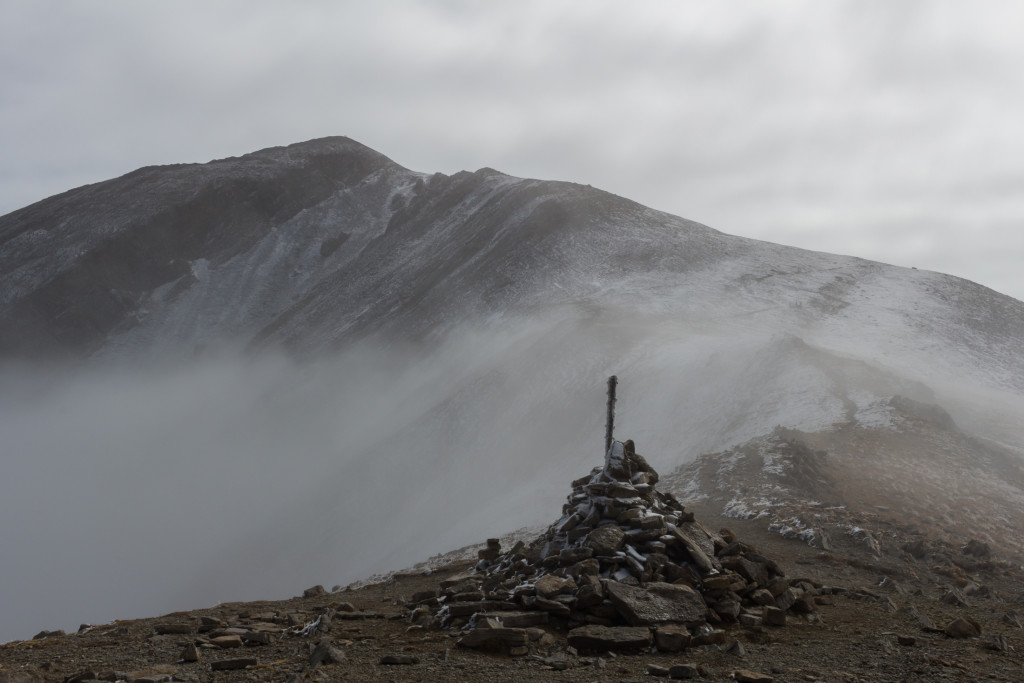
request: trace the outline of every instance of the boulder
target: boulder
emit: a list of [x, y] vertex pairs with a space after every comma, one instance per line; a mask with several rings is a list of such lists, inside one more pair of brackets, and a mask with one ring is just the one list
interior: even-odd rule
[[[704, 589], [708, 591], [723, 590], [729, 590], [736, 577], [728, 575], [718, 575], [704, 578], [703, 583]], [[774, 597], [772, 602], [774, 603]]]
[[747, 613], [741, 613], [737, 620], [740, 625], [746, 628], [753, 629], [759, 629], [762, 624], [762, 618], [756, 615]]
[[997, 634], [989, 637], [989, 639], [982, 645], [987, 649], [1005, 653], [1010, 651], [1010, 646], [1008, 641], [1005, 636]]
[[788, 610], [797, 602], [797, 594], [790, 588], [788, 588], [776, 597], [774, 606], [783, 611]]
[[570, 605], [564, 602], [557, 600], [544, 598], [540, 596], [537, 596], [534, 604], [536, 608], [557, 617], [568, 618], [571, 613]]
[[968, 601], [962, 592], [954, 587], [946, 591], [946, 593], [942, 596], [941, 601], [946, 604], [958, 607], [968, 607]]
[[494, 562], [501, 554], [500, 542], [499, 539], [493, 538], [487, 540], [487, 544], [485, 548], [478, 551], [478, 559], [488, 562]]
[[603, 585], [597, 576], [589, 575], [581, 576], [579, 591], [577, 591], [577, 607], [583, 609], [597, 605], [603, 602], [605, 594]]
[[971, 618], [959, 617], [950, 622], [944, 629], [944, 633], [951, 638], [972, 638], [980, 636], [982, 631], [979, 623]]
[[736, 621], [741, 613], [741, 606], [740, 602], [730, 599], [714, 602], [714, 610], [724, 621]]
[[767, 568], [761, 564], [750, 560], [743, 556], [737, 555], [733, 555], [722, 560], [722, 566], [736, 572], [749, 582], [756, 583], [762, 587], [769, 585], [770, 577]]
[[[679, 526], [671, 528], [670, 533], [683, 547], [693, 563], [697, 566], [702, 573], [706, 573], [711, 572], [714, 566], [707, 553], [691, 537], [696, 535], [692, 533], [685, 533]], [[687, 524], [685, 528], [691, 527]]]
[[417, 603], [428, 602], [433, 600], [436, 605], [436, 598], [438, 597], [438, 593], [437, 589], [419, 591], [413, 594], [411, 601], [413, 603]]
[[763, 621], [766, 625], [775, 626], [786, 626], [786, 612], [776, 607], [764, 607]]
[[633, 626], [643, 626], [674, 622], [684, 623], [689, 625], [704, 623], [707, 616], [707, 608], [700, 594], [689, 586], [654, 582], [643, 588], [635, 587], [618, 582], [608, 581], [606, 589], [610, 599], [624, 619]]
[[546, 599], [550, 599], [561, 593], [570, 594], [576, 592], [578, 587], [572, 579], [547, 574], [536, 581], [535, 586], [536, 592], [538, 596]]
[[226, 622], [217, 618], [204, 615], [200, 617], [200, 620], [198, 628], [199, 632], [207, 632], [215, 629], [224, 628], [227, 626]]
[[459, 642], [460, 646], [472, 648], [481, 647], [488, 644], [503, 643], [512, 646], [525, 646], [529, 641], [527, 631], [522, 628], [490, 628], [486, 629], [478, 629], [468, 632]]
[[691, 634], [687, 628], [679, 625], [665, 625], [657, 628], [654, 634], [655, 644], [658, 650], [664, 652], [678, 652], [689, 646], [691, 639]]
[[310, 656], [307, 664], [311, 667], [315, 667], [326, 664], [338, 664], [345, 660], [345, 653], [336, 647], [327, 639], [323, 639], [317, 643]]
[[609, 524], [597, 528], [589, 533], [585, 542], [587, 546], [593, 550], [594, 555], [603, 556], [612, 556], [623, 547], [625, 539], [625, 533], [621, 528], [616, 525]]
[[591, 557], [594, 553], [593, 548], [585, 546], [565, 548], [559, 552], [559, 563], [565, 566], [575, 564]]
[[198, 649], [194, 643], [188, 643], [183, 649], [180, 658], [183, 661], [188, 663], [197, 662], [199, 659]]
[[962, 553], [966, 555], [972, 556], [983, 559], [989, 558], [991, 554], [991, 548], [985, 543], [972, 538], [962, 549]]

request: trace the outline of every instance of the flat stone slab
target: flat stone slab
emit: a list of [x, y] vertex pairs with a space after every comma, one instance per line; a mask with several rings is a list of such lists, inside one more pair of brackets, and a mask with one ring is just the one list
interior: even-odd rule
[[650, 630], [645, 627], [610, 627], [598, 625], [587, 625], [569, 631], [567, 638], [569, 645], [580, 650], [593, 651], [626, 650], [642, 650], [650, 647], [653, 641]]
[[479, 613], [477, 619], [496, 619], [503, 627], [514, 628], [524, 628], [548, 623], [549, 619], [549, 612], [542, 611], [496, 611], [492, 612]]
[[259, 661], [255, 658], [237, 658], [235, 659], [230, 659], [215, 661], [210, 664], [212, 670], [233, 670], [244, 669], [250, 666], [256, 666]]
[[715, 557], [713, 540], [702, 526], [695, 522], [682, 522], [676, 527], [681, 537], [686, 539], [700, 550], [709, 559]]
[[237, 635], [225, 635], [217, 637], [211, 639], [211, 643], [221, 648], [235, 648], [242, 647], [243, 643], [242, 638]]
[[700, 676], [699, 671], [697, 666], [689, 663], [674, 665], [669, 669], [669, 677], [673, 679], [695, 679]]
[[471, 648], [480, 647], [491, 642], [501, 642], [506, 643], [510, 646], [526, 646], [529, 641], [527, 630], [520, 628], [485, 628], [471, 631], [458, 641], [460, 645]]
[[575, 593], [577, 586], [575, 582], [570, 578], [564, 578], [549, 574], [542, 577], [536, 581], [535, 587], [537, 595], [545, 598], [550, 599], [559, 594], [564, 593]]
[[713, 563], [699, 544], [692, 539], [693, 533], [688, 534], [678, 527], [671, 529], [671, 534], [677, 541], [683, 545], [694, 564], [698, 567], [703, 574], [711, 572], [714, 567]]
[[737, 670], [733, 672], [734, 679], [739, 683], [773, 683], [773, 677], [763, 673], [746, 670]]
[[647, 584], [644, 588], [630, 586], [619, 582], [607, 581], [607, 592], [610, 599], [620, 614], [633, 626], [645, 626], [666, 623], [683, 623], [689, 625], [705, 623], [707, 614], [707, 608], [700, 594], [688, 586], [656, 582]]
[[513, 608], [519, 606], [514, 603], [491, 600], [486, 600], [477, 602], [453, 603], [448, 606], [448, 614], [453, 617], [467, 617], [479, 612], [489, 612], [506, 610], [510, 607]]
[[350, 612], [344, 611], [340, 611], [335, 614], [335, 618], [346, 620], [380, 619], [385, 618], [385, 615], [378, 613], [367, 611], [356, 611]]

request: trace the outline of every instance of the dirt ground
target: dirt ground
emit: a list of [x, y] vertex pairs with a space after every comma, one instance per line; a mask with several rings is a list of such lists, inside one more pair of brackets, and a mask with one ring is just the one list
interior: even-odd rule
[[[441, 581], [471, 570], [471, 562], [456, 563], [431, 573], [400, 573], [373, 585], [281, 601], [222, 604], [212, 608], [90, 627], [78, 633], [11, 642], [0, 646], [0, 682], [118, 680], [245, 681], [436, 681], [440, 680], [551, 681], [614, 681], [653, 680], [648, 666], [698, 665], [705, 681], [728, 681], [738, 669], [763, 674], [775, 681], [1024, 681], [1024, 631], [1004, 615], [1024, 611], [1024, 594], [1019, 573], [1007, 567], [986, 570], [969, 578], [984, 588], [959, 607], [940, 600], [955, 581], [927, 566], [914, 566], [912, 560], [826, 553], [768, 532], [758, 520], [710, 519], [705, 524], [727, 523], [744, 539], [778, 561], [790, 578], [801, 577], [835, 589], [817, 597], [816, 612], [801, 617], [790, 613], [786, 627], [727, 627], [724, 643], [690, 648], [675, 654], [576, 653], [565, 644], [565, 625], [548, 624], [549, 635], [530, 646], [531, 653], [513, 658], [501, 652], [483, 652], [459, 647], [460, 631], [410, 626], [408, 603], [416, 592], [436, 589]], [[223, 648], [208, 642], [212, 633], [201, 633], [204, 616], [209, 623], [268, 634], [239, 647]], [[939, 632], [956, 617], [970, 617], [981, 626], [981, 637], [956, 639]], [[332, 646], [338, 662], [310, 666], [311, 653], [321, 641]], [[243, 670], [211, 671], [215, 661], [251, 659]], [[335, 614], [325, 631], [310, 626], [329, 609]], [[199, 642], [197, 662], [182, 662], [183, 649]], [[911, 608], [933, 621], [938, 630], [925, 630]], [[406, 664], [381, 663], [389, 655], [406, 656]], [[187, 632], [159, 634], [170, 626]]]

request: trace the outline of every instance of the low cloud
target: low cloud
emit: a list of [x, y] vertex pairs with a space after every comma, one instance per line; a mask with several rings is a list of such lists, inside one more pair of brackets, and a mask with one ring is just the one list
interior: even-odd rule
[[[549, 523], [558, 513], [569, 482], [602, 461], [605, 378], [620, 375], [617, 436], [634, 439], [653, 465], [664, 473], [699, 453], [718, 450], [782, 426], [822, 429], [845, 417], [851, 395], [861, 402], [896, 393], [928, 399], [926, 388], [859, 362], [834, 358], [782, 332], [729, 329], [625, 311], [567, 311], [456, 330], [427, 349], [375, 344], [355, 347], [333, 356], [299, 361], [275, 354], [200, 360], [169, 366], [109, 366], [71, 371], [6, 366], [0, 375], [0, 433], [4, 434], [4, 476], [0, 478], [0, 545], [5, 549], [0, 640], [29, 637], [38, 630], [152, 615], [228, 601], [290, 597], [312, 584], [345, 584], [376, 572], [407, 567], [432, 555], [527, 525]], [[1000, 405], [991, 395], [976, 395], [974, 405]], [[975, 417], [1007, 421], [995, 411], [978, 410]]]

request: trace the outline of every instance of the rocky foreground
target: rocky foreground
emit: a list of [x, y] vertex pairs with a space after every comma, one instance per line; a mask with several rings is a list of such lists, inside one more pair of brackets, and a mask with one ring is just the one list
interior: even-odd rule
[[873, 563], [857, 556], [828, 553], [768, 532], [755, 520], [731, 520], [736, 531], [711, 532], [671, 494], [656, 489], [659, 478], [628, 441], [612, 445], [604, 465], [575, 481], [561, 518], [531, 543], [517, 543], [505, 553], [493, 538], [474, 561], [454, 562], [436, 569], [395, 574], [380, 582], [328, 592], [319, 585], [288, 601], [229, 604], [154, 618], [83, 627], [76, 633], [50, 632], [0, 646], [0, 683], [40, 681], [114, 681], [485, 680], [622, 681], [655, 677], [727, 681], [855, 681], [1024, 680], [1024, 612], [1019, 567], [989, 559], [979, 560], [979, 544], [964, 548], [960, 575], [949, 580], [922, 566]]

